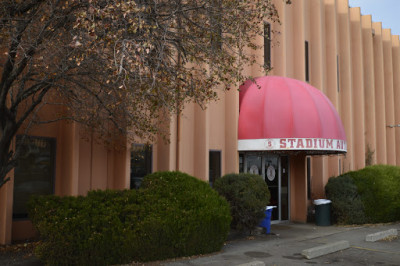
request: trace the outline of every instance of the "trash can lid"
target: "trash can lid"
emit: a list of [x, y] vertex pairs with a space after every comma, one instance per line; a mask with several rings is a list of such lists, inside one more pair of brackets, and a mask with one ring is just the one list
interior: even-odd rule
[[316, 199], [318, 200], [314, 200], [314, 204], [317, 205], [327, 204], [331, 203], [331, 200], [325, 199]]
[[267, 205], [266, 210], [272, 209], [278, 207], [276, 206], [268, 206]]

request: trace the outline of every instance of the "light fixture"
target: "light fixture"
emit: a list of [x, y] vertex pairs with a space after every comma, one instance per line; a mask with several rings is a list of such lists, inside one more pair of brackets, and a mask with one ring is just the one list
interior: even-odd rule
[[387, 127], [392, 128], [396, 127], [400, 127], [400, 124], [396, 124], [398, 125], [387, 125]]

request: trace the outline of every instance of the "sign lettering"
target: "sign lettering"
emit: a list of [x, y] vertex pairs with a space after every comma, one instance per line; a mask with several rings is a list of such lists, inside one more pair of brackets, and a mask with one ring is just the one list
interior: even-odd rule
[[328, 151], [347, 152], [347, 143], [345, 140], [335, 139], [311, 138], [275, 138], [273, 139], [247, 139], [239, 140], [238, 145], [238, 150], [241, 151], [264, 150], [276, 150], [280, 151], [285, 150], [303, 150]]

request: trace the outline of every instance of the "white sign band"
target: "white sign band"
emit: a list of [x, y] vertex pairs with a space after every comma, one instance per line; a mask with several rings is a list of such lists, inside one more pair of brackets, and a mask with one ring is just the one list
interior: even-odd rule
[[238, 150], [241, 151], [303, 151], [301, 150], [310, 151], [319, 151], [342, 152], [347, 152], [347, 142], [344, 140], [333, 139], [313, 138], [275, 138], [273, 139], [246, 139], [238, 140]]

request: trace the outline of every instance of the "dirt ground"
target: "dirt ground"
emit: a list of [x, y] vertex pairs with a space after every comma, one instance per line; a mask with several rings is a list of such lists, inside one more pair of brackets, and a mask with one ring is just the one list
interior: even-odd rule
[[37, 242], [26, 242], [24, 243], [17, 243], [10, 245], [0, 245], [0, 265], [5, 266], [28, 265], [33, 266], [37, 266], [44, 265], [34, 256], [33, 251]]
[[[0, 266], [15, 266], [19, 265], [30, 266], [40, 266], [44, 265], [35, 257], [34, 253], [34, 249], [38, 242], [33, 240], [25, 242], [17, 243], [10, 245], [0, 245]], [[204, 256], [209, 256], [212, 254], [207, 254], [205, 255], [201, 255], [189, 257], [178, 258], [162, 261], [157, 261], [142, 263], [133, 262], [126, 265], [135, 266], [158, 266], [162, 264], [162, 263], [175, 262], [182, 260], [197, 258]], [[231, 231], [227, 243], [236, 241], [241, 240], [253, 240], [259, 238], [263, 236], [260, 232], [255, 232], [255, 235], [250, 236], [244, 233], [236, 232]], [[217, 254], [218, 252], [214, 253]]]

